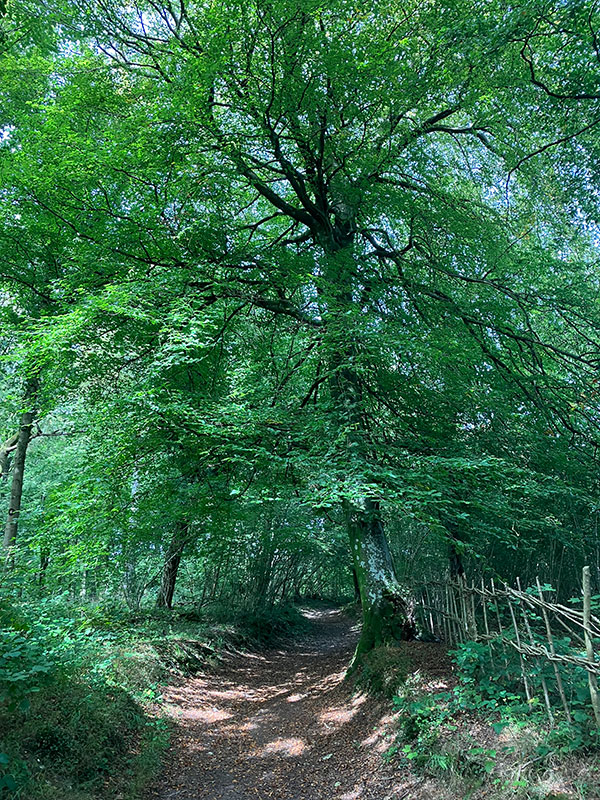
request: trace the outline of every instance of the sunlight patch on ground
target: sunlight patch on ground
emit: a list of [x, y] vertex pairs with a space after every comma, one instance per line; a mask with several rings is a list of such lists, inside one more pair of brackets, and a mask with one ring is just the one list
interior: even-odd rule
[[340, 683], [341, 683], [345, 676], [345, 670], [335, 673], [329, 674], [323, 679], [312, 684], [311, 687], [315, 692], [323, 692], [332, 689]]
[[303, 739], [293, 737], [288, 738], [279, 738], [265, 745], [258, 755], [262, 757], [274, 755], [278, 755], [288, 757], [295, 757], [301, 755], [306, 749], [308, 745]]
[[552, 797], [571, 798], [575, 799], [576, 795], [571, 793], [571, 788], [568, 783], [559, 776], [555, 776], [538, 782], [536, 787], [540, 797]]
[[433, 680], [425, 681], [422, 684], [425, 692], [430, 693], [435, 693], [444, 691], [449, 689], [449, 681], [441, 680], [437, 680]]
[[363, 794], [363, 786], [359, 786], [351, 791], [343, 793], [340, 797], [340, 800], [358, 800]]
[[191, 720], [201, 721], [207, 724], [224, 721], [232, 718], [233, 714], [227, 711], [218, 708], [200, 707], [192, 707], [184, 710], [182, 714], [183, 718]]
[[252, 702], [262, 702], [268, 697], [274, 697], [285, 692], [286, 688], [276, 691], [270, 687], [265, 691], [260, 691], [250, 690], [243, 686], [238, 688], [222, 690], [209, 690], [205, 692], [206, 696], [210, 698], [215, 698], [219, 700], [240, 700]]
[[301, 609], [302, 616], [310, 620], [329, 620], [341, 617], [341, 612], [337, 609], [331, 609], [321, 610], [306, 608]]
[[376, 726], [371, 734], [360, 742], [361, 748], [367, 748], [372, 751], [380, 754], [386, 751], [390, 745], [389, 736], [390, 731], [394, 729], [398, 714], [387, 714], [380, 718]]
[[369, 748], [373, 746], [377, 741], [379, 737], [379, 733], [376, 731], [368, 737], [362, 740], [360, 744], [363, 748], [367, 747]]
[[367, 699], [366, 693], [362, 693], [354, 696], [351, 702], [352, 708], [357, 708], [364, 704]]
[[263, 708], [256, 712], [240, 729], [247, 731], [254, 731], [268, 724], [273, 724], [273, 713], [267, 709]]
[[334, 727], [337, 728], [351, 720], [356, 714], [358, 709], [341, 706], [321, 712], [318, 719], [321, 724], [328, 728]]

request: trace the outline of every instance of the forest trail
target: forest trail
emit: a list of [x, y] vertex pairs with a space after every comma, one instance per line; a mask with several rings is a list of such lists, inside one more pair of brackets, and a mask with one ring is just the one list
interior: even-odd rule
[[[170, 763], [155, 796], [159, 800], [367, 800], [395, 800], [432, 797], [419, 778], [396, 766], [385, 764], [380, 755], [388, 748], [393, 719], [388, 705], [356, 692], [342, 680], [358, 636], [352, 622], [337, 609], [304, 612], [310, 622], [310, 631], [288, 649], [236, 656], [215, 674], [199, 676], [167, 691], [165, 703], [178, 725], [168, 757]], [[434, 680], [432, 689], [444, 684]]]

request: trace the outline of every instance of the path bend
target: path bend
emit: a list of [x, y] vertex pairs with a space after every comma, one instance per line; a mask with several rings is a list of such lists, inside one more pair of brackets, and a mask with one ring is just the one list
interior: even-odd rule
[[303, 611], [311, 626], [308, 634], [288, 649], [240, 655], [229, 660], [216, 674], [201, 675], [168, 690], [165, 698], [169, 714], [175, 719], [176, 729], [169, 755], [169, 766], [154, 796], [158, 800], [346, 800], [396, 800], [428, 797], [424, 792], [414, 793], [421, 782], [412, 774], [403, 774], [397, 767], [385, 765], [380, 756], [387, 749], [393, 720], [388, 705], [354, 692], [343, 677], [358, 636], [354, 624], [337, 609]]

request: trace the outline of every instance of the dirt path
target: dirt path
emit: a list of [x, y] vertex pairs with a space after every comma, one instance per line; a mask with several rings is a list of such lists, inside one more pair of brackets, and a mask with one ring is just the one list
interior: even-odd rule
[[429, 795], [417, 778], [383, 762], [380, 755], [389, 747], [388, 737], [392, 721], [388, 707], [353, 691], [342, 679], [357, 637], [351, 622], [336, 610], [305, 612], [311, 623], [310, 633], [289, 650], [237, 656], [215, 675], [200, 676], [169, 690], [166, 699], [170, 713], [177, 719], [177, 730], [169, 756], [170, 766], [155, 797], [159, 800], [340, 800], [399, 800], [410, 797], [425, 800]]

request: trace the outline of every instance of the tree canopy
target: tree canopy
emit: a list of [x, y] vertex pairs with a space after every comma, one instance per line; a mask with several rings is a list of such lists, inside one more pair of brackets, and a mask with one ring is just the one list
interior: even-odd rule
[[516, 550], [531, 557], [531, 571], [572, 585], [584, 560], [598, 562], [598, 361], [600, 325], [598, 254], [598, 126], [600, 122], [600, 9], [580, 2], [375, 2], [267, 0], [223, 3], [92, 0], [12, 6], [2, 20], [0, 67], [1, 268], [3, 480], [10, 509], [6, 532], [7, 571], [41, 593], [65, 579], [72, 593], [124, 598], [134, 608], [158, 591], [158, 604], [171, 606], [181, 562], [180, 595], [194, 602], [277, 603], [301, 594], [361, 596], [364, 630], [357, 655], [391, 638], [415, 636], [410, 587], [453, 570], [514, 577]]

